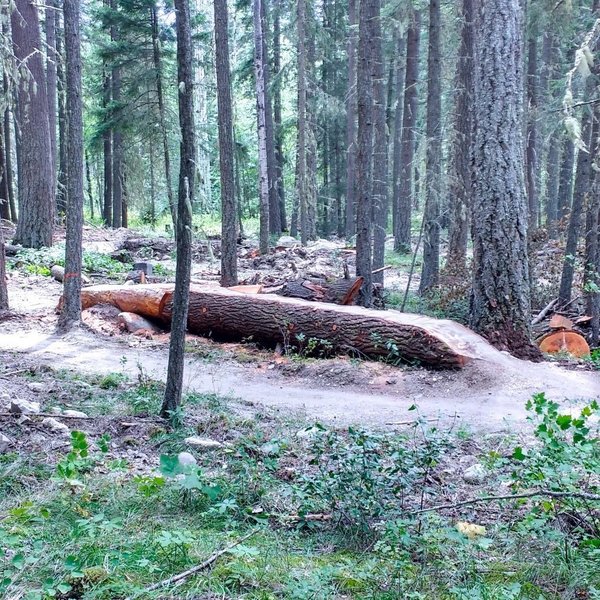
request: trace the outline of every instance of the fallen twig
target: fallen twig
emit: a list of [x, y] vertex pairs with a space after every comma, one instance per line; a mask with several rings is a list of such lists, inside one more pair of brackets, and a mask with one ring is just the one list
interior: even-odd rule
[[30, 372], [32, 368], [24, 368], [26, 369], [22, 369], [6, 372], [4, 372], [0, 373], [0, 377], [2, 377], [2, 378], [6, 377], [23, 373]]
[[597, 502], [600, 502], [600, 495], [582, 492], [556, 492], [548, 490], [537, 490], [539, 491], [527, 492], [520, 494], [496, 496], [485, 496], [478, 498], [471, 499], [455, 503], [440, 505], [412, 511], [408, 514], [418, 514], [454, 508], [480, 503], [503, 500], [509, 500], [524, 499], [536, 497], [571, 498], [585, 499]]
[[133, 596], [126, 599], [131, 600], [141, 595], [158, 589], [164, 587], [169, 586], [182, 581], [188, 578], [192, 575], [200, 571], [205, 569], [214, 563], [220, 557], [252, 536], [259, 530], [255, 529], [224, 548], [216, 552], [200, 564], [185, 571], [145, 588]]
[[383, 271], [393, 268], [393, 266], [392, 265], [388, 265], [379, 268], [372, 271], [372, 275], [376, 274]]
[[536, 317], [532, 320], [531, 325], [535, 325], [543, 320], [547, 314], [551, 311], [558, 302], [558, 298], [555, 298], [545, 307], [540, 311]]
[[93, 419], [97, 417], [91, 416], [83, 416], [65, 415], [58, 413], [22, 413], [4, 412], [0, 412], [0, 417], [8, 416], [15, 417], [20, 417], [24, 415], [29, 418], [34, 417], [48, 417], [68, 419], [79, 419], [83, 420], [88, 419]]

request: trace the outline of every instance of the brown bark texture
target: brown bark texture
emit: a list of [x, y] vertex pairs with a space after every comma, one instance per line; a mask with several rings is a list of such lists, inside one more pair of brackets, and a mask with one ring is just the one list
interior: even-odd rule
[[[189, 299], [188, 330], [192, 333], [231, 340], [252, 339], [271, 344], [293, 342], [298, 334], [329, 341], [336, 351], [371, 358], [387, 357], [420, 363], [431, 368], [461, 368], [477, 357], [489, 356], [495, 352], [477, 335], [465, 327], [454, 322], [406, 313], [365, 309], [361, 307], [319, 303], [265, 294], [249, 295], [222, 288], [191, 286]], [[100, 303], [116, 305], [122, 311], [133, 312], [168, 325], [172, 317], [172, 285], [94, 286], [82, 289], [82, 305], [86, 308]]]

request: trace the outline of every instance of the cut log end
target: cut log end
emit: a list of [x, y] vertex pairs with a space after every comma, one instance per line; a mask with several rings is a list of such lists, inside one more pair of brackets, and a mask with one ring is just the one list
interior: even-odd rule
[[590, 348], [584, 337], [574, 331], [560, 330], [547, 335], [540, 341], [539, 346], [540, 350], [544, 353], [551, 354], [556, 354], [565, 353], [577, 358], [589, 357], [590, 353]]

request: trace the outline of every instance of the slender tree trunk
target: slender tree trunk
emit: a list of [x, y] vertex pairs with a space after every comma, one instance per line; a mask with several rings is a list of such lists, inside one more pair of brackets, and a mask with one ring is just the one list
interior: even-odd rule
[[547, 157], [546, 209], [546, 221], [548, 232], [548, 236], [552, 239], [557, 238], [558, 207], [559, 185], [559, 171], [561, 140], [563, 133], [561, 129], [557, 128], [553, 133], [550, 138]]
[[94, 220], [94, 202], [92, 186], [92, 182], [90, 168], [90, 164], [89, 155], [86, 149], [84, 153], [86, 176], [87, 188], [87, 192], [90, 209], [90, 218]]
[[58, 324], [60, 329], [66, 330], [81, 320], [81, 302], [82, 236], [84, 195], [83, 172], [84, 168], [83, 129], [82, 72], [80, 33], [80, 0], [63, 0], [66, 64], [67, 144], [68, 162], [67, 199], [65, 265], [63, 302]]
[[396, 56], [396, 98], [393, 123], [393, 147], [392, 151], [393, 155], [392, 182], [392, 215], [393, 219], [392, 226], [394, 233], [397, 229], [398, 208], [400, 201], [400, 188], [399, 183], [401, 163], [402, 133], [403, 111], [403, 104], [406, 67], [406, 36], [403, 32], [398, 38], [398, 42]]
[[[14, 191], [13, 179], [11, 131], [11, 126], [10, 109], [7, 107], [4, 112], [4, 138], [5, 156], [6, 174], [8, 199], [10, 210], [10, 220], [16, 223], [18, 216], [16, 206]], [[6, 93], [8, 86], [5, 75], [5, 93]]]
[[173, 193], [173, 188], [171, 172], [171, 166], [167, 127], [166, 122], [166, 114], [163, 89], [162, 62], [160, 51], [159, 38], [158, 21], [156, 7], [152, 7], [151, 12], [153, 55], [153, 60], [156, 78], [157, 99], [158, 103], [161, 132], [161, 138], [163, 149], [163, 154], [167, 194], [171, 216], [174, 228], [176, 228], [177, 214], [177, 209]]
[[273, 66], [274, 72], [273, 95], [273, 107], [275, 150], [275, 171], [276, 181], [275, 183], [280, 206], [280, 211], [281, 231], [287, 230], [287, 219], [285, 201], [285, 188], [283, 174], [284, 164], [283, 141], [282, 112], [281, 81], [281, 29], [280, 20], [281, 4], [282, 0], [274, 0], [273, 15]]
[[558, 203], [558, 218], [563, 224], [571, 209], [573, 194], [573, 181], [575, 157], [575, 149], [573, 141], [567, 135], [563, 135], [559, 180]]
[[194, 183], [196, 152], [195, 145], [193, 96], [193, 56], [189, 1], [185, 0], [175, 0], [177, 40], [177, 61], [179, 118], [181, 133], [180, 167], [178, 193], [177, 246], [176, 280], [173, 301], [173, 309], [169, 356], [165, 394], [160, 415], [165, 418], [172, 417], [181, 404], [183, 381], [185, 344], [185, 333], [187, 321], [192, 252], [192, 203], [194, 196]]
[[380, 0], [361, 0], [359, 10], [359, 26], [357, 80], [357, 102], [358, 124], [356, 168], [357, 212], [356, 269], [356, 276], [365, 278], [358, 300], [362, 306], [370, 307], [372, 303], [372, 175], [373, 131], [373, 58], [376, 54], [374, 47], [376, 40], [373, 30], [373, 25], [379, 14]]
[[[595, 173], [586, 218], [586, 226], [585, 237], [586, 245], [584, 279], [586, 294], [586, 313], [592, 317], [592, 337], [591, 342], [593, 346], [597, 346], [599, 342], [600, 298], [600, 260], [599, 243], [600, 229], [599, 225], [600, 215], [600, 183], [598, 173]], [[598, 150], [598, 144], [596, 144], [596, 157]]]
[[454, 125], [451, 156], [449, 191], [450, 195], [449, 203], [451, 213], [448, 250], [446, 261], [446, 270], [450, 273], [463, 272], [466, 268], [469, 204], [471, 196], [471, 171], [472, 121], [473, 108], [472, 101], [473, 75], [473, 0], [462, 0], [462, 13], [461, 40], [455, 80], [455, 102]]
[[395, 209], [397, 211], [394, 249], [399, 252], [408, 254], [411, 250], [411, 223], [413, 200], [412, 186], [415, 151], [415, 131], [418, 109], [417, 84], [418, 84], [421, 17], [420, 11], [413, 11], [407, 35], [406, 71], [404, 91], [403, 110], [402, 140], [400, 162], [400, 179], [394, 184], [399, 186], [397, 194], [399, 202]]
[[439, 284], [440, 240], [440, 210], [442, 153], [441, 112], [441, 50], [440, 46], [441, 26], [440, 0], [430, 0], [428, 67], [427, 126], [426, 169], [426, 198], [424, 220], [423, 253], [423, 263], [420, 282], [419, 293], [424, 294]]
[[58, 134], [59, 138], [58, 143], [58, 171], [55, 177], [56, 210], [61, 217], [65, 216], [67, 204], [67, 191], [68, 169], [66, 96], [66, 78], [64, 66], [63, 35], [63, 29], [61, 25], [60, 13], [56, 13], [55, 23], [57, 35], [56, 39], [57, 71], [58, 118]]
[[56, 52], [56, 27], [58, 3], [54, 0], [50, 0], [45, 10], [46, 46], [46, 51], [47, 55], [46, 64], [47, 93], [51, 156], [53, 172], [56, 182], [57, 164], [57, 138], [56, 134], [57, 116], [57, 64], [60, 59]]
[[349, 0], [348, 8], [349, 14], [349, 27], [347, 47], [348, 63], [348, 81], [346, 97], [346, 152], [347, 158], [346, 183], [345, 235], [348, 239], [356, 234], [356, 136], [357, 108], [356, 87], [357, 65], [356, 49], [357, 43], [357, 32], [356, 28], [357, 20], [357, 0]]
[[9, 303], [8, 290], [6, 276], [6, 270], [5, 247], [3, 229], [0, 226], [0, 311], [9, 309]]
[[153, 144], [149, 142], [148, 146], [148, 150], [150, 173], [150, 204], [149, 217], [150, 223], [153, 229], [155, 228], [157, 220], [156, 217], [156, 186], [154, 162], [154, 153]]
[[300, 216], [300, 232], [302, 245], [306, 245], [308, 240], [308, 217], [307, 198], [308, 194], [307, 169], [307, 97], [306, 64], [306, 0], [297, 0], [297, 30], [298, 46], [297, 59], [298, 63], [297, 72], [298, 86], [297, 157], [296, 190]]
[[522, 47], [523, 15], [519, 0], [482, 0], [476, 25], [476, 53], [474, 75], [474, 89], [475, 97], [473, 161], [473, 207], [474, 271], [471, 304], [471, 326], [495, 345], [524, 358], [539, 358], [539, 352], [530, 342], [529, 268], [527, 250], [528, 216], [523, 167], [523, 102]]
[[370, 57], [372, 67], [373, 89], [373, 167], [372, 199], [373, 205], [373, 247], [372, 270], [380, 270], [373, 277], [373, 282], [383, 285], [384, 281], [384, 273], [381, 269], [384, 264], [388, 217], [388, 140], [386, 119], [387, 115], [386, 99], [385, 70], [383, 53], [380, 8], [380, 1], [378, 1], [370, 27], [374, 39], [371, 42], [374, 54]]
[[[581, 231], [581, 222], [584, 214], [585, 198], [589, 191], [592, 178], [592, 162], [593, 158], [590, 152], [579, 151], [577, 157], [577, 168], [571, 212], [568, 226], [565, 253], [559, 291], [559, 305], [563, 306], [570, 301], [578, 246]], [[582, 138], [587, 148], [594, 147], [593, 141], [597, 137], [592, 133], [596, 128], [593, 122], [593, 113], [591, 107], [585, 106], [582, 120]], [[592, 84], [588, 84], [588, 98], [595, 88]]]
[[237, 244], [236, 217], [237, 213], [235, 200], [234, 173], [233, 123], [229, 55], [227, 0], [214, 0], [215, 44], [218, 114], [222, 220], [221, 255], [221, 286], [228, 287], [237, 284]]
[[0, 122], [0, 220], [10, 220], [11, 215], [8, 185], [7, 169], [6, 164], [5, 137], [3, 129], [3, 122]]
[[306, 160], [307, 190], [306, 204], [307, 214], [307, 240], [315, 240], [317, 236], [317, 199], [318, 195], [317, 182], [317, 124], [316, 120], [317, 108], [317, 94], [314, 75], [316, 58], [315, 29], [315, 21], [312, 3], [305, 0], [306, 12], [306, 18], [304, 31], [306, 44], [306, 75], [305, 79], [307, 92], [306, 109], [306, 140], [307, 156]]
[[21, 78], [18, 85], [18, 96], [21, 139], [19, 170], [19, 219], [14, 241], [26, 247], [38, 248], [52, 245], [52, 238], [54, 218], [54, 180], [51, 163], [49, 159], [51, 155], [46, 82], [42, 59], [38, 14], [36, 5], [26, 0], [16, 0], [15, 9], [11, 15], [13, 49], [16, 59], [28, 69], [30, 76]]
[[[112, 182], [112, 127], [105, 127], [103, 134], [103, 208], [102, 212], [104, 225], [107, 227], [112, 227], [113, 221]], [[109, 118], [108, 113], [112, 97], [112, 86], [110, 74], [105, 68], [103, 79], [103, 107], [105, 118]]]
[[[123, 173], [122, 169], [123, 155], [123, 145], [122, 134], [120, 130], [121, 124], [119, 123], [120, 117], [118, 116], [114, 119], [118, 122], [113, 130], [112, 165], [112, 197], [113, 209], [112, 228], [119, 228], [123, 226], [123, 221], [122, 217], [123, 209]], [[119, 106], [121, 99], [121, 67], [115, 67], [112, 71], [112, 99], [117, 115], [121, 112]]]
[[269, 176], [267, 146], [266, 112], [265, 80], [263, 71], [266, 60], [263, 56], [263, 45], [262, 38], [264, 34], [262, 27], [262, 16], [261, 3], [265, 0], [253, 0], [254, 24], [254, 65], [257, 105], [257, 121], [259, 161], [259, 186], [260, 220], [259, 247], [262, 254], [267, 254], [269, 243], [269, 211], [270, 207], [269, 184]]
[[537, 184], [538, 168], [538, 130], [537, 126], [538, 86], [537, 32], [533, 30], [530, 34], [528, 45], [527, 97], [528, 101], [528, 112], [526, 162], [527, 174], [526, 183], [529, 211], [529, 229], [533, 230], [539, 226], [539, 205]]

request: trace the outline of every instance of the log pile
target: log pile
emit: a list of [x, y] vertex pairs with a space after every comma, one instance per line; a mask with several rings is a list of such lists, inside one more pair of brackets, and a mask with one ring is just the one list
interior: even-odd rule
[[[319, 303], [267, 294], [246, 294], [221, 288], [192, 286], [189, 299], [188, 330], [192, 333], [214, 337], [220, 340], [237, 340], [250, 339], [271, 345], [293, 345], [298, 335], [325, 341], [337, 352], [357, 355], [368, 358], [390, 357], [424, 365], [433, 368], [461, 368], [480, 354], [482, 347], [484, 352], [494, 352], [482, 338], [457, 323], [393, 311], [368, 310], [361, 307]], [[132, 312], [166, 326], [171, 322], [173, 285], [115, 286], [92, 286], [82, 290], [82, 307], [87, 308], [97, 304], [111, 304], [125, 312]]]
[[591, 317], [584, 315], [579, 316], [574, 310], [569, 316], [565, 310], [558, 312], [552, 312], [557, 304], [556, 300], [547, 305], [532, 322], [534, 330], [537, 334], [537, 343], [542, 352], [548, 354], [563, 354], [578, 358], [585, 358], [590, 356], [590, 347], [586, 339], [591, 321]]

